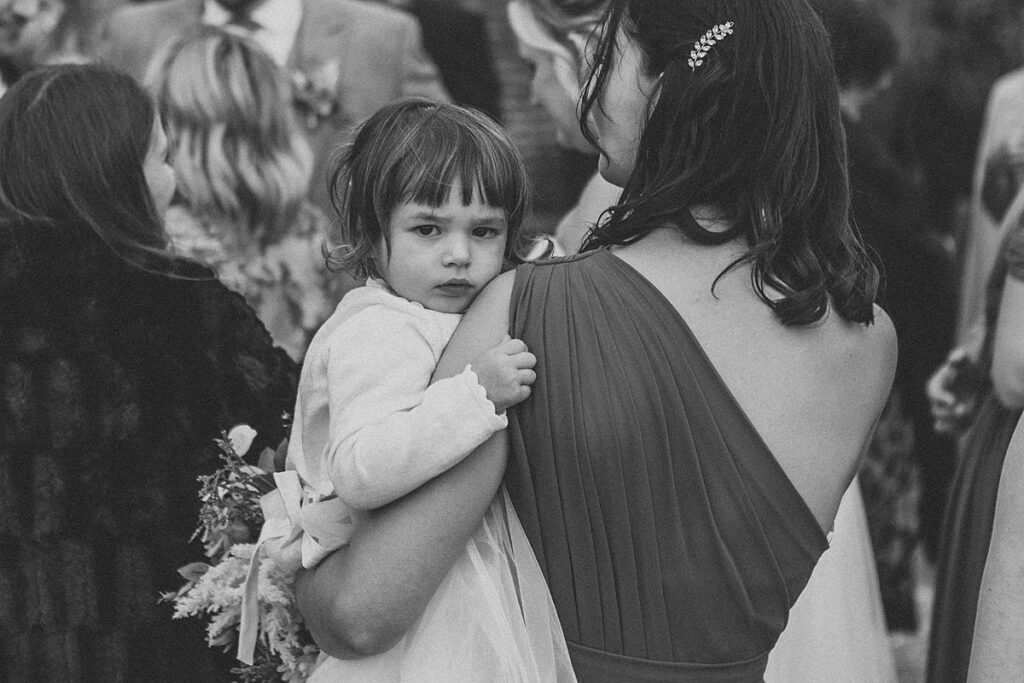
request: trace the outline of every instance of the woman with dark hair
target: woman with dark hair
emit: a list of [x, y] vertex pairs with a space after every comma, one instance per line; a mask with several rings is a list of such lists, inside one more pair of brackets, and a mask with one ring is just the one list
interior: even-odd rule
[[29, 72], [0, 99], [0, 390], [0, 645], [5, 680], [60, 681], [102, 680], [225, 681], [232, 660], [206, 646], [201, 624], [171, 619], [171, 605], [158, 605], [160, 594], [181, 586], [174, 568], [202, 558], [201, 548], [188, 546], [199, 515], [196, 476], [218, 468], [214, 438], [233, 424], [246, 421], [259, 432], [256, 450], [277, 444], [285, 433], [281, 415], [293, 405], [297, 371], [239, 296], [227, 290], [203, 266], [168, 256], [162, 218], [176, 186], [166, 158], [166, 140], [152, 100], [130, 76], [98, 66], [57, 66]]
[[525, 340], [538, 359], [532, 397], [509, 412], [510, 427], [446, 474], [377, 513], [348, 548], [299, 578], [298, 601], [319, 643], [329, 652], [352, 657], [385, 649], [413, 623], [499, 484], [503, 477], [551, 589], [579, 680], [761, 681], [770, 651], [823, 550], [842, 495], [852, 480], [893, 381], [896, 345], [890, 320], [873, 305], [877, 277], [850, 225], [845, 151], [828, 36], [805, 0], [741, 1], [614, 0], [605, 19], [583, 100], [584, 130], [601, 151], [600, 173], [624, 192], [577, 256], [524, 265], [499, 277], [476, 300], [444, 353], [436, 377], [457, 373], [477, 350], [509, 334]]

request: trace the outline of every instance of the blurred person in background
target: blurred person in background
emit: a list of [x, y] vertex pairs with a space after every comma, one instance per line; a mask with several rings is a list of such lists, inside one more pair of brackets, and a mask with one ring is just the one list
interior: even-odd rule
[[336, 291], [338, 279], [326, 270], [323, 248], [329, 218], [306, 198], [313, 167], [313, 154], [291, 107], [288, 77], [265, 51], [249, 39], [215, 27], [204, 27], [195, 34], [172, 43], [167, 51], [154, 61], [147, 81], [156, 98], [168, 132], [170, 156], [178, 181], [176, 198], [168, 211], [165, 228], [177, 253], [209, 264], [228, 287], [241, 293], [266, 326], [276, 344], [287, 350], [294, 360], [301, 361], [313, 333], [325, 321], [340, 298]]
[[[1024, 70], [1016, 70], [998, 80], [989, 99], [982, 138], [976, 162], [974, 191], [962, 265], [958, 345], [928, 383], [928, 389], [937, 428], [965, 434], [943, 529], [929, 656], [929, 680], [938, 681], [966, 676], [981, 580], [992, 532], [1000, 474], [1009, 441], [1024, 401], [1021, 355], [1019, 312], [1024, 296], [1020, 286], [1022, 245], [1024, 140]], [[983, 293], [979, 283], [987, 283]]]
[[174, 170], [166, 162], [166, 138], [152, 98], [128, 75], [99, 66], [65, 65], [36, 69], [22, 77], [0, 100], [0, 378], [0, 547], [0, 678], [6, 681], [227, 681], [233, 660], [206, 645], [201, 623], [171, 619], [172, 605], [158, 603], [160, 595], [181, 588], [174, 568], [203, 559], [202, 547], [190, 545], [199, 512], [196, 478], [219, 466], [214, 438], [241, 421], [258, 431], [254, 452], [277, 445], [284, 435], [282, 414], [294, 405], [298, 368], [276, 347], [251, 309], [201, 265], [169, 255], [162, 220], [175, 188]]
[[[883, 274], [879, 301], [893, 320], [900, 341], [897, 373], [893, 390], [860, 474], [888, 626], [892, 630], [915, 631], [918, 625], [915, 597], [914, 555], [919, 540], [921, 484], [920, 469], [932, 466], [930, 449], [915, 463], [915, 446], [928, 448], [932, 422], [923, 388], [931, 365], [920, 362], [935, 342], [920, 335], [921, 321], [935, 311], [934, 288], [927, 289], [922, 262], [929, 258], [928, 244], [918, 238], [922, 220], [923, 188], [917, 176], [901, 163], [887, 142], [863, 116], [874, 101], [890, 87], [899, 58], [899, 47], [888, 23], [871, 7], [853, 0], [818, 0], [816, 6], [831, 34], [840, 89], [840, 107], [847, 136], [852, 218]], [[935, 509], [920, 514], [939, 514]]]
[[1020, 599], [1024, 591], [1024, 508], [1024, 424], [1018, 421], [1001, 471], [992, 520], [992, 537], [986, 557], [971, 648], [971, 661], [967, 680], [972, 682], [1011, 681], [1019, 679], [1024, 668], [1024, 600]]
[[992, 532], [979, 593], [967, 680], [972, 682], [1005, 681], [1019, 680], [1024, 669], [1024, 595], [1024, 491], [1024, 423], [1018, 421], [1004, 460], [998, 486], [993, 517]]
[[531, 102], [541, 107], [551, 118], [555, 126], [555, 140], [564, 148], [592, 155], [593, 174], [584, 187], [574, 206], [560, 219], [554, 232], [557, 253], [577, 253], [590, 227], [594, 226], [604, 210], [616, 203], [621, 193], [621, 188], [612, 185], [597, 172], [597, 158], [594, 148], [584, 137], [580, 127], [577, 110], [586, 73], [586, 52], [588, 43], [593, 37], [607, 0], [512, 0], [507, 8], [509, 22], [515, 37], [519, 56], [530, 65], [532, 72], [530, 87]]
[[52, 35], [65, 12], [65, 4], [60, 0], [4, 0], [0, 5], [0, 76], [5, 87], [12, 85], [22, 74], [33, 66], [44, 61]]
[[979, 355], [978, 365], [983, 372], [979, 397], [980, 407], [963, 441], [962, 450], [954, 479], [940, 547], [928, 657], [928, 680], [935, 683], [966, 679], [986, 558], [989, 551], [1001, 474], [1009, 443], [1024, 407], [1024, 240], [1024, 217], [1018, 216], [1004, 237], [989, 279], [985, 311], [986, 329]]
[[66, 63], [77, 63], [88, 61], [102, 16], [117, 0], [0, 0], [0, 93], [30, 69], [43, 64]]
[[420, 28], [410, 15], [381, 5], [355, 0], [163, 0], [121, 7], [113, 13], [106, 26], [100, 58], [142, 80], [154, 56], [169, 43], [203, 26], [221, 26], [251, 38], [268, 52], [280, 67], [287, 70], [292, 84], [293, 103], [316, 155], [309, 197], [329, 215], [326, 168], [333, 152], [346, 140], [353, 126], [387, 103], [409, 96], [420, 96], [439, 101], [449, 101], [436, 66], [423, 49]]
[[932, 377], [928, 387], [938, 429], [951, 433], [961, 432], [970, 422], [977, 408], [978, 372], [977, 368], [985, 336], [985, 290], [1002, 241], [1024, 212], [1024, 195], [1020, 191], [1024, 177], [1024, 88], [1024, 67], [1007, 74], [997, 81], [988, 100], [983, 131], [975, 162], [974, 185], [970, 207], [970, 220], [964, 235], [959, 290], [959, 308], [956, 346]]
[[[1024, 215], [1024, 124], [1024, 68], [1003, 74], [994, 84], [987, 100], [980, 140], [976, 152], [972, 190], [967, 220], [960, 239], [957, 328], [955, 345], [927, 382], [927, 392], [936, 431], [959, 438], [957, 469], [942, 528], [942, 544], [950, 545], [952, 535], [972, 526], [978, 530], [975, 547], [969, 551], [954, 548], [948, 552], [967, 553], [978, 571], [989, 540], [986, 530], [991, 521], [996, 482], [969, 484], [966, 480], [997, 476], [1008, 436], [1004, 431], [1012, 417], [992, 404], [989, 395], [990, 377], [995, 376], [989, 352], [994, 315], [993, 288], [1001, 275], [996, 268], [1004, 242]], [[952, 666], [962, 673], [966, 670], [968, 654], [958, 649], [941, 662], [936, 651], [949, 638], [963, 636], [954, 620], [973, 619], [974, 602], [970, 591], [961, 597], [945, 580], [936, 591], [950, 591], [946, 598], [936, 594], [936, 606], [954, 601], [960, 607], [941, 607], [943, 614], [935, 613], [931, 659], [939, 677], [946, 675]], [[989, 33], [1004, 44], [1012, 41], [1018, 54], [1024, 47], [1021, 31], [1023, 4], [1016, 2], [984, 4], [993, 12], [996, 4], [1004, 4], [998, 30]], [[963, 437], [977, 418], [989, 424], [975, 429], [989, 434], [990, 445], [978, 445], [982, 437], [973, 434], [968, 441]], [[983, 492], [975, 511], [969, 512], [969, 497], [974, 486]], [[951, 561], [944, 556], [939, 556], [940, 567]], [[979, 45], [991, 43], [995, 38], [986, 37]], [[990, 462], [967, 462], [968, 458]]]
[[502, 121], [501, 99], [502, 89], [493, 55], [493, 46], [486, 19], [482, 14], [462, 6], [458, 0], [376, 0], [408, 12], [419, 22], [423, 36], [423, 46], [438, 68], [443, 84], [455, 103], [480, 110], [498, 122]]

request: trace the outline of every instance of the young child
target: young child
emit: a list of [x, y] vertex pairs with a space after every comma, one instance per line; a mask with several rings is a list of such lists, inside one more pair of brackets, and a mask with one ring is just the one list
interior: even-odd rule
[[[528, 206], [528, 183], [522, 159], [501, 127], [474, 111], [423, 100], [410, 100], [385, 107], [362, 125], [332, 173], [333, 201], [339, 216], [341, 243], [331, 254], [332, 261], [368, 279], [365, 287], [351, 291], [313, 338], [302, 371], [288, 456], [303, 483], [301, 563], [309, 568], [346, 542], [362, 510], [377, 508], [398, 499], [454, 465], [507, 424], [504, 410], [528, 397], [536, 359], [521, 341], [509, 339], [475, 359], [460, 375], [430, 384], [435, 365], [464, 312], [484, 286], [514, 260], [518, 231]], [[391, 651], [363, 660], [337, 660], [323, 656], [312, 680], [467, 680], [524, 681], [573, 680], [566, 648], [547, 588], [510, 503], [503, 491], [492, 505], [482, 525], [433, 598], [419, 624]]]

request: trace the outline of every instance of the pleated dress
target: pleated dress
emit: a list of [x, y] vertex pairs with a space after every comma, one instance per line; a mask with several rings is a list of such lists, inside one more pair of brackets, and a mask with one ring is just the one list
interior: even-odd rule
[[788, 613], [828, 543], [812, 514], [718, 374], [682, 317], [650, 282], [606, 248], [567, 258], [524, 265], [517, 270], [510, 311], [510, 330], [538, 356], [537, 377], [530, 400], [510, 411], [511, 453], [505, 482], [549, 585], [579, 681], [761, 681], [769, 653], [786, 624]]

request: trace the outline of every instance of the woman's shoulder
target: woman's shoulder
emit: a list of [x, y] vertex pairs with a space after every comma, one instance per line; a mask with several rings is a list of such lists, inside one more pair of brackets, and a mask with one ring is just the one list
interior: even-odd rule
[[805, 326], [785, 326], [773, 314], [760, 316], [761, 323], [743, 328], [742, 339], [735, 343], [742, 356], [738, 361], [719, 354], [720, 371], [757, 429], [824, 528], [829, 528], [838, 502], [855, 471], [889, 395], [896, 366], [896, 335], [891, 321], [882, 309], [875, 307], [875, 320], [868, 325], [843, 319], [833, 308], [819, 323]]
[[593, 268], [600, 270], [600, 256], [608, 254], [608, 249], [598, 249], [589, 251], [535, 258], [530, 259], [520, 265], [513, 271], [502, 274], [512, 281], [519, 282], [536, 277], [554, 277], [556, 272], [568, 269], [575, 270]]
[[848, 321], [844, 321], [850, 330], [849, 334], [861, 343], [856, 345], [862, 352], [877, 358], [885, 366], [895, 366], [898, 343], [896, 329], [891, 319], [884, 309], [875, 303], [873, 307], [873, 320], [870, 324], [856, 323]]
[[217, 346], [223, 339], [224, 343], [230, 344], [241, 336], [251, 336], [251, 343], [246, 346], [255, 346], [264, 341], [269, 345], [270, 337], [257, 315], [242, 295], [214, 277], [200, 278], [175, 277], [164, 274], [139, 271], [128, 274], [128, 278], [137, 281], [133, 287], [138, 293], [129, 304], [139, 310], [140, 319], [155, 330], [166, 329], [184, 330], [187, 337], [197, 340], [203, 339]]
[[897, 341], [895, 327], [887, 312], [877, 304], [873, 304], [873, 320], [868, 323], [855, 322], [842, 317], [832, 308], [823, 322], [825, 326], [832, 324], [832, 333], [841, 339], [845, 339], [851, 347], [873, 355], [879, 351], [886, 351], [890, 349], [894, 352]]
[[820, 334], [813, 336], [815, 351], [813, 355], [819, 371], [827, 372], [836, 380], [847, 379], [864, 391], [875, 393], [880, 401], [884, 401], [889, 392], [896, 363], [898, 341], [894, 325], [886, 312], [877, 304], [873, 306], [874, 318], [871, 323], [859, 323], [842, 318], [833, 309], [818, 326]]

